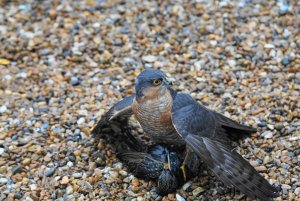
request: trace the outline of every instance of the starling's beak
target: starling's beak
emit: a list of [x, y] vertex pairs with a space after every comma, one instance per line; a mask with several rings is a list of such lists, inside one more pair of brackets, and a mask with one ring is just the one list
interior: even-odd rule
[[175, 81], [175, 79], [174, 78], [166, 77], [167, 78], [163, 78], [165, 79], [163, 80], [166, 85], [173, 85], [173, 81]]

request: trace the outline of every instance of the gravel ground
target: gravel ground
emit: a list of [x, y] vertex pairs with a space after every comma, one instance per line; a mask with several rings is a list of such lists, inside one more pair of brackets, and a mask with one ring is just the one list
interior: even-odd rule
[[188, 92], [201, 103], [224, 114], [233, 119], [258, 128], [258, 133], [243, 141], [238, 151], [246, 158], [273, 184], [281, 184], [281, 195], [277, 200], [300, 200], [300, 69], [300, 1], [226, 0], [221, 1], [199, 0], [192, 1], [176, 0], [145, 1], [97, 0], [75, 1], [68, 0], [40, 1], [12, 1], [0, 0], [0, 177], [0, 200], [9, 200], [25, 198], [29, 200], [103, 200], [188, 200], [247, 200], [243, 195], [223, 185], [204, 168], [199, 177], [188, 183], [176, 192], [162, 198], [155, 192], [155, 183], [139, 180], [129, 173], [126, 168], [116, 157], [113, 146], [102, 140], [96, 146], [90, 135], [90, 131], [100, 117], [114, 102], [133, 92], [134, 77], [145, 67], [160, 68], [176, 79], [175, 86], [179, 91]]

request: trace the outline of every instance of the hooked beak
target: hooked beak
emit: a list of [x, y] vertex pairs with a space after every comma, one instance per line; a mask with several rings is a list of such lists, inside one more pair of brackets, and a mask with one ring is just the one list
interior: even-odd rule
[[168, 85], [173, 85], [173, 82], [176, 80], [173, 78], [167, 77], [164, 79], [164, 83]]

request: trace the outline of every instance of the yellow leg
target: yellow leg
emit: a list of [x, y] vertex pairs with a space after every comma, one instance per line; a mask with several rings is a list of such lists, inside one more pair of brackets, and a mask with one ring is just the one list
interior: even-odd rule
[[180, 165], [180, 169], [181, 169], [183, 173], [184, 181], [188, 180], [187, 179], [187, 177], [186, 168], [185, 170], [186, 163], [190, 155], [191, 151], [187, 148], [187, 152], [185, 156], [184, 160], [181, 166]]

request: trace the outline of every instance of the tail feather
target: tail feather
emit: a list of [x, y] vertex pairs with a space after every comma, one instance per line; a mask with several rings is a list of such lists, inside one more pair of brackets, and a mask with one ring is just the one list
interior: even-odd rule
[[250, 197], [254, 198], [256, 197], [262, 200], [272, 200], [272, 198], [278, 197], [278, 193], [276, 189], [272, 186], [241, 156], [236, 152], [226, 145], [212, 139], [189, 135], [186, 139], [190, 147], [207, 163], [209, 168], [227, 185], [231, 185], [235, 187], [243, 193]]

